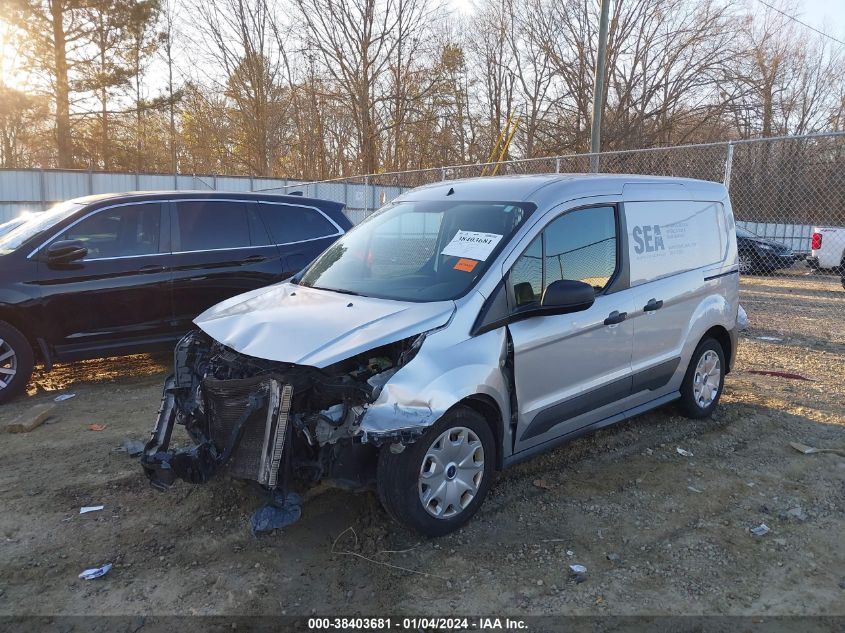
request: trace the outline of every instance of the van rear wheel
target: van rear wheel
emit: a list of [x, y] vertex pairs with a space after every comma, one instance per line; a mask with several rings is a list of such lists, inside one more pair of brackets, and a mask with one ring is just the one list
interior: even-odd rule
[[32, 348], [24, 335], [9, 323], [0, 320], [0, 404], [7, 402], [23, 392], [31, 376], [34, 365], [34, 356]]
[[393, 452], [388, 444], [381, 448], [379, 458], [377, 482], [381, 502], [392, 518], [427, 536], [443, 536], [461, 527], [474, 515], [486, 496], [492, 481], [495, 457], [495, 442], [493, 434], [485, 419], [477, 412], [467, 407], [459, 406], [449, 411], [413, 444], [408, 445], [399, 453]]
[[686, 417], [697, 419], [709, 417], [716, 408], [723, 389], [726, 366], [724, 351], [720, 343], [714, 339], [707, 337], [700, 342], [693, 354], [688, 368], [681, 386], [681, 394], [680, 405], [681, 411]]

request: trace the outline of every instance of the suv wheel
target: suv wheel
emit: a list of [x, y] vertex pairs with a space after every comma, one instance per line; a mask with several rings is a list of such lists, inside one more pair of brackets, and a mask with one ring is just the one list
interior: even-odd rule
[[388, 513], [395, 519], [409, 527], [428, 536], [442, 536], [459, 528], [471, 518], [483, 501], [490, 487], [494, 469], [495, 441], [489, 425], [479, 413], [467, 407], [458, 407], [448, 412], [421, 437], [398, 454], [385, 445], [380, 452], [378, 468], [378, 488], [381, 501]]
[[32, 348], [22, 333], [7, 322], [0, 321], [0, 404], [7, 402], [16, 396], [23, 392], [31, 376], [34, 365], [34, 357]]
[[757, 258], [750, 254], [745, 252], [740, 252], [738, 259], [739, 274], [758, 274], [759, 264]]
[[687, 417], [697, 419], [709, 417], [717, 406], [723, 389], [726, 366], [724, 352], [719, 342], [712, 338], [706, 338], [701, 341], [693, 354], [681, 387], [681, 397], [680, 404], [682, 412]]

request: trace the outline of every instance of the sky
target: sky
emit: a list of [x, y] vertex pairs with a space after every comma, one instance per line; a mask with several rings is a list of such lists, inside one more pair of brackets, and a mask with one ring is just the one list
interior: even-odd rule
[[[845, 40], [845, 0], [792, 0], [797, 11], [793, 15], [803, 21], [840, 39]], [[471, 13], [478, 0], [449, 0], [449, 4], [462, 13]], [[779, 6], [777, 2], [773, 0], [766, 1], [774, 6]], [[760, 8], [766, 8], [762, 4]], [[758, 0], [751, 0], [752, 3]]]
[[798, 4], [800, 14], [796, 14], [796, 17], [821, 30], [825, 30], [825, 26], [829, 27], [829, 33], [845, 41], [845, 0], [801, 0]]

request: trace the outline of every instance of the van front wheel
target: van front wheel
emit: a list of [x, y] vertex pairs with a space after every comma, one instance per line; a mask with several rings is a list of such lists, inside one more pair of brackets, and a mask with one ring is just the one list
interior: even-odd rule
[[387, 444], [380, 451], [378, 469], [378, 488], [381, 501], [387, 511], [394, 519], [427, 536], [442, 536], [459, 528], [471, 518], [483, 501], [491, 484], [494, 469], [495, 453], [494, 436], [485, 419], [477, 412], [467, 407], [459, 406], [449, 411], [416, 441], [397, 453]]
[[686, 417], [697, 419], [709, 417], [713, 412], [717, 405], [723, 389], [726, 366], [724, 352], [719, 342], [711, 338], [706, 338], [699, 343], [693, 354], [681, 387], [680, 409]]

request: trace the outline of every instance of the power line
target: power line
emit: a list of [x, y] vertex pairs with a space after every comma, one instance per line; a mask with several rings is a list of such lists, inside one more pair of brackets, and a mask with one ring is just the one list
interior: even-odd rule
[[838, 39], [789, 14], [769, 4], [763, 0], [757, 0], [762, 4], [789, 19], [823, 36], [833, 41], [845, 46], [845, 41]]

